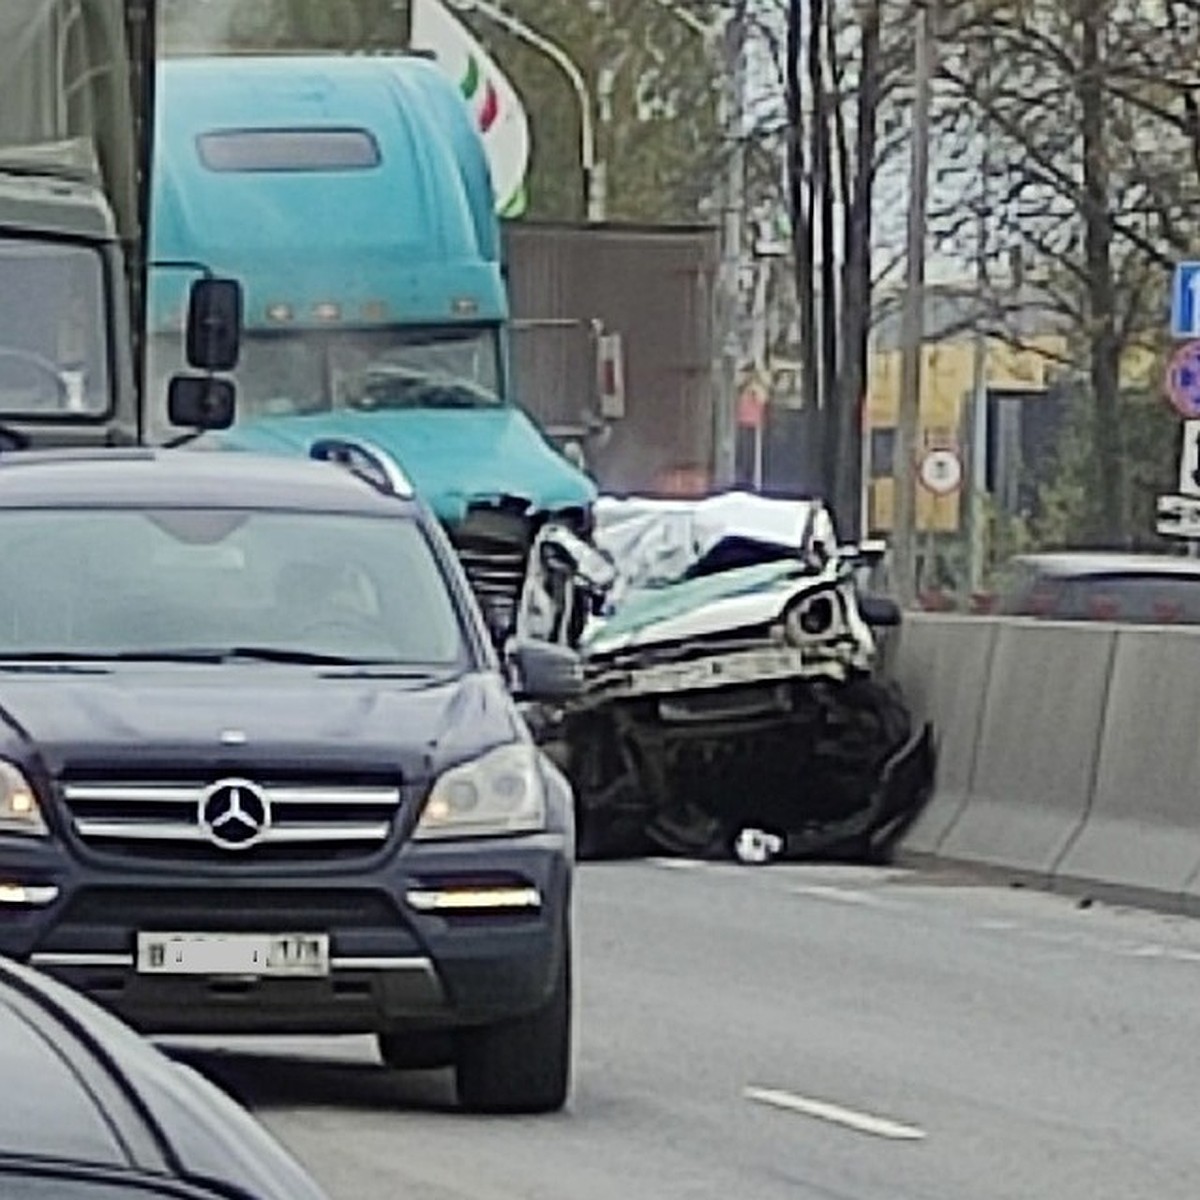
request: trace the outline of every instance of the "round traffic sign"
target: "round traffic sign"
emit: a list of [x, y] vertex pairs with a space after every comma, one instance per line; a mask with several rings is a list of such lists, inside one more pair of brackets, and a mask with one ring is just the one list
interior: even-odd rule
[[1186, 343], [1173, 356], [1168, 366], [1165, 383], [1168, 397], [1176, 411], [1186, 419], [1200, 418], [1200, 340]]
[[956, 449], [942, 447], [926, 451], [920, 462], [919, 475], [921, 484], [930, 492], [939, 496], [947, 496], [956, 492], [961, 488], [963, 480], [963, 463]]

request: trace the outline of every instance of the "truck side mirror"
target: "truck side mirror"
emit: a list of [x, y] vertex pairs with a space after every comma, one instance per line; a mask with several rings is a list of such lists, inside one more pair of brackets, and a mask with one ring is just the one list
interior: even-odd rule
[[243, 308], [243, 292], [239, 281], [210, 277], [197, 280], [191, 285], [186, 334], [186, 355], [189, 365], [195, 369], [213, 372], [232, 371], [236, 366], [239, 358]]
[[178, 375], [170, 381], [168, 393], [168, 417], [172, 425], [205, 431], [228, 429], [233, 423], [235, 415], [235, 388], [231, 382], [207, 376]]

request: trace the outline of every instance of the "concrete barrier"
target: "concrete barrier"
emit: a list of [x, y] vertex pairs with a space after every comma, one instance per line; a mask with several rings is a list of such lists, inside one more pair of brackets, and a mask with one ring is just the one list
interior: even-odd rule
[[902, 627], [890, 673], [900, 685], [917, 723], [932, 723], [938, 755], [937, 786], [933, 796], [904, 838], [903, 851], [915, 854], [935, 853], [967, 802], [981, 727], [985, 693], [997, 631], [996, 622], [965, 617], [927, 614], [909, 614]]
[[1087, 821], [1056, 864], [1054, 874], [1062, 882], [1100, 885], [1100, 891], [1117, 889], [1126, 897], [1170, 895], [1180, 897], [1190, 888], [1195, 891], [1200, 860], [1200, 631], [1162, 628], [1129, 628], [1118, 631], [1092, 802]]
[[1113, 626], [1027, 621], [984, 621], [997, 627], [967, 804], [937, 847], [939, 855], [951, 860], [995, 866], [1048, 882], [1054, 868], [1079, 831], [1088, 810], [1094, 782], [1116, 636]]

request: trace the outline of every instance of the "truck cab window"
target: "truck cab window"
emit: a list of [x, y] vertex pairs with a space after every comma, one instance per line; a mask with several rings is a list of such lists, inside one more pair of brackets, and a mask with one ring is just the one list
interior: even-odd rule
[[106, 310], [103, 264], [97, 252], [81, 247], [28, 239], [0, 238], [0, 416], [31, 418], [72, 414], [101, 415], [110, 408], [110, 389], [106, 334], [102, 318]]

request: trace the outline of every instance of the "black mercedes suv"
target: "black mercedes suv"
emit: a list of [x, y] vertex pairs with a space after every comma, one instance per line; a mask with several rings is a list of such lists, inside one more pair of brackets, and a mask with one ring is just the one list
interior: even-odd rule
[[564, 701], [578, 688], [579, 666], [568, 650], [540, 643], [517, 646], [502, 664], [447, 538], [390, 460], [359, 444], [327, 442], [313, 447], [315, 462], [183, 449], [0, 454], [0, 953], [29, 963], [88, 994], [145, 1033], [377, 1033], [383, 1060], [398, 1068], [454, 1066], [461, 1104], [482, 1111], [549, 1111], [563, 1106], [569, 1090], [571, 1043], [570, 899], [574, 843], [570, 786], [533, 742], [517, 701]]

